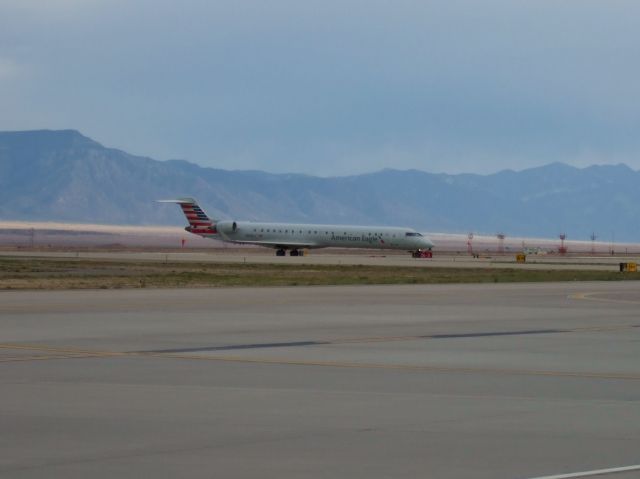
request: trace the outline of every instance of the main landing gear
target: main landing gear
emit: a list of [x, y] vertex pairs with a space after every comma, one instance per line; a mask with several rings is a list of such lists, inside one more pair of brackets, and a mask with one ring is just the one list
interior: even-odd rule
[[[302, 254], [299, 250], [295, 249], [291, 249], [289, 253], [290, 256], [302, 256]], [[286, 256], [286, 250], [282, 248], [276, 250], [276, 256]]]

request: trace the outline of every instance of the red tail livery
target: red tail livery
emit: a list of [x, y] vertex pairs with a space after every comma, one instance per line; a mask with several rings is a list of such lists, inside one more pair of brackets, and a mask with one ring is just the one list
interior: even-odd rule
[[189, 226], [185, 227], [185, 231], [205, 237], [213, 235], [217, 235], [216, 222], [215, 220], [210, 219], [193, 198], [181, 198], [174, 200], [159, 200], [159, 202], [171, 203], [175, 203], [179, 204], [189, 223]]

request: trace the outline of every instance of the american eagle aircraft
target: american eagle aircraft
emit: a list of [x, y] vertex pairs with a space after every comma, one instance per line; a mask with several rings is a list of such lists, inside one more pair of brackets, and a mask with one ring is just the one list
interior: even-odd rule
[[413, 253], [431, 249], [434, 245], [428, 238], [410, 228], [398, 227], [358, 226], [280, 223], [269, 223], [225, 220], [220, 221], [209, 218], [193, 198], [182, 198], [170, 200], [158, 200], [165, 203], [178, 203], [190, 224], [184, 229], [190, 233], [204, 237], [213, 238], [237, 244], [250, 244], [276, 248], [276, 256], [285, 256], [288, 249], [291, 257], [301, 255], [300, 249], [332, 247], [406, 250]]

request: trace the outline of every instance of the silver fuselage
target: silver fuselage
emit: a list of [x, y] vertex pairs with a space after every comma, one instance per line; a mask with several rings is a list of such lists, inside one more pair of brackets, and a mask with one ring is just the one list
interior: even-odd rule
[[354, 248], [395, 249], [404, 250], [432, 249], [434, 243], [411, 228], [400, 227], [356, 226], [282, 223], [270, 223], [237, 221], [218, 221], [216, 225], [217, 235], [209, 235], [226, 241], [243, 244], [252, 244], [283, 248], [316, 248], [331, 247]]

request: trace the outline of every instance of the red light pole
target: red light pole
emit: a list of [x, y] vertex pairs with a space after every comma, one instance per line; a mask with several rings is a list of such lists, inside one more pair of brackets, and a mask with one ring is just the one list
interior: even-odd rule
[[566, 235], [567, 234], [563, 233], [559, 235], [561, 242], [558, 252], [559, 252], [559, 254], [563, 255], [567, 253], [567, 248], [565, 247], [565, 243]]

